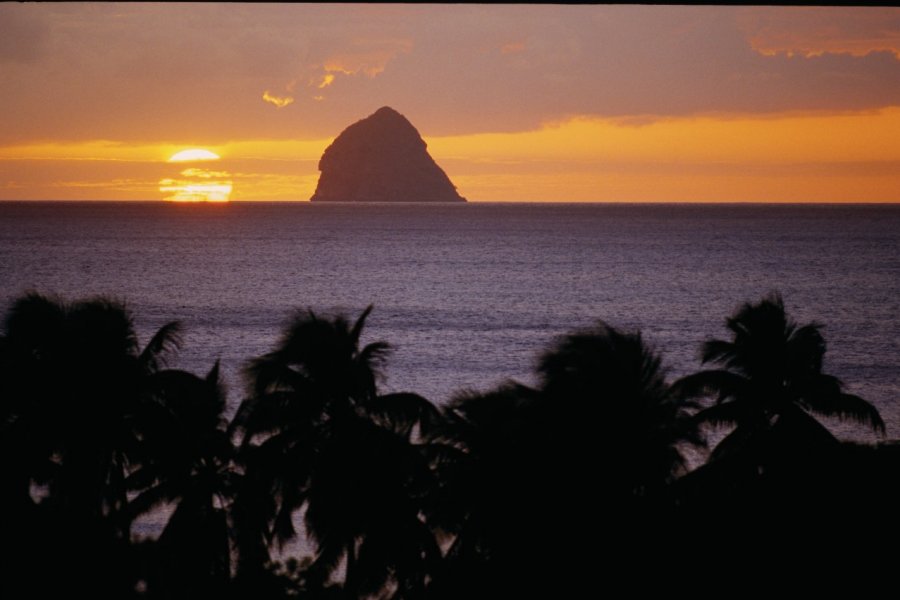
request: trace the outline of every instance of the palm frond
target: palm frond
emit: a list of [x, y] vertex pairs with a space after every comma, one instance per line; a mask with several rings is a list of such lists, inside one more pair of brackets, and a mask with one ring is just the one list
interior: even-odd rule
[[362, 313], [358, 319], [355, 322], [350, 333], [350, 338], [354, 343], [358, 343], [366, 320], [369, 315], [373, 310], [374, 306], [370, 304]]
[[154, 372], [166, 366], [168, 355], [173, 354], [181, 347], [182, 340], [181, 335], [182, 326], [179, 321], [173, 321], [166, 324], [157, 331], [143, 350], [139, 358], [140, 363], [146, 372]]
[[820, 330], [822, 326], [812, 323], [795, 329], [788, 340], [786, 359], [788, 363], [788, 368], [791, 372], [800, 373], [806, 372], [817, 373], [821, 371], [823, 364], [823, 359], [826, 349], [826, 344]]
[[291, 363], [279, 352], [273, 352], [252, 360], [246, 368], [245, 373], [247, 377], [252, 383], [252, 393], [259, 396], [264, 395], [271, 390], [279, 388], [301, 390], [310, 384], [308, 375], [292, 367]]
[[359, 362], [377, 372], [384, 362], [392, 349], [389, 343], [382, 341], [377, 341], [366, 345], [359, 353]]
[[128, 475], [125, 481], [125, 484], [128, 490], [133, 491], [145, 490], [153, 486], [159, 481], [160, 477], [159, 469], [154, 467], [146, 466], [141, 466], [133, 472]]
[[366, 403], [365, 408], [367, 414], [385, 427], [404, 437], [409, 437], [414, 426], [419, 425], [420, 435], [427, 437], [441, 421], [442, 416], [440, 412], [429, 400], [415, 393], [392, 393], [378, 396]]
[[63, 324], [68, 306], [59, 298], [50, 297], [33, 292], [29, 292], [23, 297], [15, 301], [6, 314], [5, 327], [8, 341], [21, 347], [42, 345], [60, 335], [64, 331]]
[[215, 389], [215, 395], [223, 401], [223, 409], [224, 407], [224, 400], [226, 396], [226, 392], [225, 385], [220, 374], [220, 361], [218, 358], [212, 367], [205, 377], [205, 381]]
[[249, 442], [246, 435], [247, 431], [247, 422], [251, 417], [260, 399], [256, 396], [252, 396], [243, 400], [239, 405], [236, 411], [228, 425], [226, 430], [230, 439], [234, 439], [237, 436], [243, 436], [243, 444]]
[[884, 435], [886, 431], [885, 424], [879, 412], [871, 403], [856, 395], [844, 393], [831, 393], [833, 394], [811, 395], [804, 402], [811, 411], [822, 415], [855, 422], [867, 426], [880, 435]]
[[83, 356], [107, 356], [132, 357], [137, 355], [137, 340], [131, 315], [123, 303], [106, 297], [99, 297], [94, 299], [75, 302], [69, 306], [66, 316], [67, 334], [74, 340], [79, 340]]
[[727, 370], [715, 369], [702, 371], [683, 377], [673, 383], [670, 388], [670, 392], [674, 397], [683, 399], [688, 398], [716, 397], [718, 401], [737, 395], [750, 384], [742, 375]]
[[360, 335], [362, 335], [362, 330], [366, 323], [366, 319], [375, 307], [374, 305], [370, 304], [362, 313], [353, 325], [353, 329], [350, 330], [350, 338], [355, 342], [359, 342]]
[[701, 350], [701, 359], [702, 363], [711, 363], [724, 364], [733, 356], [736, 350], [733, 343], [724, 340], [712, 339], [703, 343]]
[[430, 441], [421, 447], [421, 451], [427, 462], [439, 471], [443, 465], [455, 465], [466, 459], [468, 451], [463, 444], [455, 443]]
[[741, 402], [723, 402], [704, 409], [700, 411], [694, 416], [694, 420], [700, 424], [709, 424], [717, 427], [738, 425], [747, 421], [749, 417], [747, 407], [743, 406]]
[[162, 482], [147, 489], [142, 492], [127, 504], [126, 511], [131, 520], [148, 513], [178, 497], [178, 493], [175, 489], [174, 484], [170, 479], [170, 481]]

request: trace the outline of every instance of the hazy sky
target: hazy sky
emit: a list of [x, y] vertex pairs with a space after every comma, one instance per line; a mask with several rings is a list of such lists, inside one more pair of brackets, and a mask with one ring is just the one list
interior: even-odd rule
[[[430, 152], [469, 200], [621, 201], [900, 201], [900, 8], [857, 8], [597, 5], [504, 5], [12, 3], [0, 3], [0, 199], [160, 199], [182, 186], [231, 185], [231, 199], [308, 199], [315, 187], [319, 154], [343, 128], [387, 104], [408, 117], [428, 142]], [[213, 151], [220, 161], [166, 162], [174, 153], [191, 148]]]

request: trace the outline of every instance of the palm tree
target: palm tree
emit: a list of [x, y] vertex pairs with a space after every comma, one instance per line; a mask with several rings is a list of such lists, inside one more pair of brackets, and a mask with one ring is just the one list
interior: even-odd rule
[[223, 592], [231, 576], [231, 554], [227, 513], [233, 492], [235, 475], [232, 470], [233, 449], [222, 414], [225, 407], [225, 393], [219, 378], [218, 361], [204, 379], [180, 370], [166, 370], [154, 379], [152, 393], [155, 402], [142, 414], [140, 430], [144, 444], [144, 461], [128, 478], [127, 485], [137, 494], [128, 504], [130, 517], [135, 518], [167, 504], [174, 507], [153, 549], [156, 558], [152, 575], [149, 579], [149, 591], [158, 597], [195, 597]]
[[[862, 572], [848, 568], [847, 548], [861, 549], [859, 541], [884, 532], [882, 517], [858, 496], [858, 486], [847, 476], [850, 453], [816, 417], [822, 416], [857, 422], [883, 434], [885, 426], [876, 408], [861, 398], [844, 392], [840, 380], [823, 372], [826, 345], [817, 323], [799, 325], [786, 314], [782, 298], [776, 293], [755, 303], [744, 303], [725, 323], [732, 336], [727, 340], [712, 339], [703, 344], [701, 359], [715, 367], [687, 376], [674, 384], [677, 394], [711, 401], [696, 416], [698, 424], [732, 427], [711, 453], [709, 461], [678, 481], [683, 520], [694, 525], [693, 545], [685, 548], [685, 555], [705, 553], [706, 571], [724, 582], [746, 577], [746, 566], [758, 564], [760, 547], [766, 552], [765, 568], [754, 569], [754, 577], [764, 582], [799, 581], [807, 573], [832, 564], [834, 572]], [[716, 552], [709, 553], [703, 540], [716, 539]]]
[[712, 454], [713, 460], [765, 443], [786, 428], [796, 432], [803, 430], [810, 436], [833, 440], [833, 436], [818, 423], [813, 414], [853, 421], [867, 426], [879, 433], [884, 433], [885, 425], [876, 408], [862, 398], [844, 392], [842, 383], [836, 377], [822, 373], [826, 345], [818, 324], [813, 323], [800, 326], [786, 315], [782, 297], [773, 294], [754, 304], [746, 303], [725, 321], [732, 334], [731, 340], [710, 340], [704, 343], [701, 355], [702, 362], [721, 366], [684, 377], [674, 385], [682, 397], [715, 397], [715, 403], [698, 413], [696, 417], [699, 423], [733, 426], [732, 430], [716, 447]]
[[688, 471], [687, 449], [706, 446], [690, 414], [697, 406], [671, 393], [660, 356], [645, 343], [640, 332], [625, 333], [601, 321], [594, 328], [562, 337], [539, 361], [541, 404], [538, 420], [549, 432], [546, 452], [553, 457], [544, 480], [548, 483], [544, 504], [550, 507], [550, 526], [544, 543], [563, 548], [583, 547], [586, 540], [596, 540], [593, 551], [561, 554], [550, 562], [556, 572], [567, 570], [577, 574], [572, 581], [573, 589], [597, 585], [597, 578], [631, 583], [651, 573], [657, 578], [674, 571], [682, 537], [671, 493], [671, 484]]
[[377, 394], [377, 383], [389, 346], [381, 341], [360, 347], [360, 336], [371, 306], [352, 324], [343, 317], [321, 319], [311, 311], [296, 315], [275, 350], [253, 361], [247, 371], [253, 388], [234, 418], [233, 431], [242, 438], [241, 451], [246, 484], [235, 500], [244, 570], [259, 569], [266, 543], [282, 545], [295, 537], [294, 515], [305, 509], [305, 529], [317, 552], [312, 568], [331, 575], [344, 565], [344, 587], [352, 594], [364, 594], [393, 585], [400, 596], [415, 594], [424, 587], [426, 564], [436, 559], [437, 547], [416, 506], [428, 488], [429, 469], [415, 442], [439, 414], [427, 400], [414, 394]]
[[[124, 478], [132, 460], [138, 458], [137, 419], [147, 402], [149, 385], [164, 364], [166, 355], [178, 345], [178, 323], [170, 323], [159, 330], [144, 350], [140, 351], [129, 313], [122, 304], [103, 298], [69, 304], [30, 293], [15, 303], [7, 316], [4, 365], [7, 400], [16, 416], [13, 420], [16, 427], [27, 428], [33, 435], [27, 451], [40, 484], [47, 481], [51, 500], [74, 510], [83, 518], [111, 518], [121, 514], [126, 502]], [[114, 524], [120, 537], [126, 534], [128, 523], [119, 521]]]
[[[452, 563], [439, 581], [447, 598], [485, 591], [493, 595], [558, 594], [567, 586], [586, 588], [601, 572], [607, 578], [620, 576], [628, 563], [623, 556], [645, 556], [659, 551], [651, 540], [662, 540], [657, 517], [666, 486], [687, 468], [681, 445], [702, 443], [688, 412], [692, 405], [670, 394], [658, 356], [644, 344], [640, 334], [624, 334], [601, 322], [594, 329], [567, 335], [541, 357], [538, 366], [539, 384], [536, 390], [512, 382], [486, 394], [468, 394], [458, 397], [448, 409], [449, 438], [458, 451], [441, 454], [438, 470], [450, 507], [457, 506], [455, 536], [447, 554]], [[599, 546], [606, 545], [608, 557], [600, 561]]]
[[[573, 451], [576, 458], [588, 450], [603, 468], [601, 475], [608, 493], [618, 495], [623, 499], [647, 497], [670, 483], [686, 471], [685, 445], [703, 446], [705, 442], [699, 434], [689, 412], [696, 406], [670, 393], [660, 357], [645, 344], [640, 333], [623, 333], [601, 321], [594, 329], [566, 336], [541, 359], [538, 369], [542, 380], [541, 388], [549, 421], [559, 428], [556, 434], [564, 452]], [[610, 456], [616, 456], [616, 460], [606, 460]]]
[[446, 547], [444, 558], [429, 590], [432, 598], [454, 598], [475, 595], [502, 595], [509, 592], [506, 575], [523, 541], [527, 539], [536, 515], [542, 514], [534, 493], [534, 445], [540, 439], [530, 412], [538, 397], [537, 391], [514, 381], [509, 381], [488, 392], [469, 391], [458, 393], [444, 409], [444, 417], [440, 426], [432, 430], [425, 449], [435, 474], [435, 490], [425, 511], [429, 523], [438, 530], [440, 540]]
[[[4, 481], [11, 484], [3, 495], [18, 506], [38, 505], [45, 519], [57, 518], [62, 540], [71, 545], [90, 544], [106, 549], [109, 560], [118, 560], [129, 540], [130, 521], [127, 514], [127, 473], [143, 459], [138, 426], [141, 414], [149, 400], [149, 383], [159, 374], [168, 353], [178, 345], [178, 323], [171, 323], [160, 329], [143, 351], [139, 347], [130, 315], [121, 303], [101, 298], [70, 303], [30, 293], [15, 302], [7, 315], [0, 367], [2, 383], [2, 435], [4, 455], [1, 459]], [[87, 583], [95, 573], [85, 556], [74, 551], [69, 561], [71, 571]], [[40, 504], [30, 497], [35, 485], [39, 486]], [[102, 580], [110, 585], [114, 577]]]

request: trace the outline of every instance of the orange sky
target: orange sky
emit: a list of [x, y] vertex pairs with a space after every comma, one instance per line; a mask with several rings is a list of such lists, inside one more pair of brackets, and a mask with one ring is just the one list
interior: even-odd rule
[[[234, 200], [307, 200], [316, 186], [320, 153], [343, 128], [388, 104], [402, 113], [420, 130], [436, 160], [470, 201], [625, 201], [900, 202], [900, 9], [788, 7], [620, 6], [161, 4], [104, 3], [2, 4], [0, 15], [0, 199], [157, 199], [194, 196], [180, 192], [213, 186]], [[175, 153], [191, 148], [209, 150], [222, 158], [195, 163], [166, 161]]]

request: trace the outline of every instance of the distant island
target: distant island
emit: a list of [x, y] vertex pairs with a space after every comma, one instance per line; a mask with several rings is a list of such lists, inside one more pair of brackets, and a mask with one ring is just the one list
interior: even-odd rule
[[464, 202], [465, 198], [459, 195], [446, 173], [437, 165], [427, 151], [427, 145], [413, 125], [402, 115], [386, 105], [368, 117], [348, 126], [323, 153], [319, 163], [320, 176], [316, 190], [310, 200], [316, 202]]

